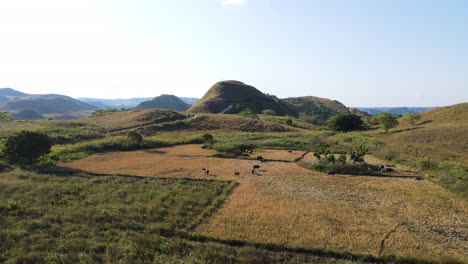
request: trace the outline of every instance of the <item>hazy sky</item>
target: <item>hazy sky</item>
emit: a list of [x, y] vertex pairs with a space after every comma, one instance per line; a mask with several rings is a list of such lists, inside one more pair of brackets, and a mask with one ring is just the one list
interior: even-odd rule
[[443, 1], [417, 0], [321, 0], [72, 0], [0, 0], [0, 87], [10, 87], [27, 93], [58, 93], [78, 97], [122, 98], [137, 97], [153, 97], [163, 93], [189, 97], [201, 97], [216, 81], [234, 79], [254, 86], [264, 92], [284, 97], [313, 95], [338, 100], [349, 106], [444, 106], [468, 101], [468, 1], [460, 0]]

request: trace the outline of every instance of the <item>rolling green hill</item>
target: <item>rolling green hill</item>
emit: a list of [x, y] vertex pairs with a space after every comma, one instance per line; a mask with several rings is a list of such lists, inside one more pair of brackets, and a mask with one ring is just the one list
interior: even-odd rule
[[177, 97], [173, 95], [162, 95], [160, 96], [154, 98], [154, 99], [140, 103], [136, 108], [147, 109], [168, 109], [178, 111], [183, 111], [187, 110], [190, 106]]
[[264, 110], [273, 110], [278, 115], [288, 115], [297, 116], [297, 110], [275, 97], [266, 95], [254, 87], [238, 81], [222, 81], [213, 85], [203, 97], [188, 110], [188, 112], [197, 113], [220, 113], [232, 107], [239, 105], [241, 109], [249, 108], [258, 113], [262, 112]]
[[296, 97], [281, 99], [285, 102], [294, 106], [300, 114], [300, 116], [308, 120], [312, 123], [319, 123], [324, 121], [335, 115], [343, 113], [350, 113], [347, 107], [341, 103], [337, 101], [324, 98], [317, 97], [311, 96], [305, 96], [303, 97]]

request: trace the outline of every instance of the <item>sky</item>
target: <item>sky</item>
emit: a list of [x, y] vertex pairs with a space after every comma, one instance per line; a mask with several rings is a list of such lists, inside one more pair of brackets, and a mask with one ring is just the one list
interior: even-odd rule
[[317, 96], [337, 100], [351, 107], [445, 106], [468, 101], [468, 1], [396, 0], [177, 0], [0, 0], [0, 87], [9, 87], [23, 92], [36, 94], [55, 93], [77, 97], [112, 98], [153, 97], [163, 94], [201, 98], [214, 83], [224, 80], [238, 80], [281, 98], [301, 96]]

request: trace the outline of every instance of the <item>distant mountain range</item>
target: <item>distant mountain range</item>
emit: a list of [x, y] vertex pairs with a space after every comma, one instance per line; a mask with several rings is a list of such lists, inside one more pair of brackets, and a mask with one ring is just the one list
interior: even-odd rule
[[[154, 97], [146, 97], [144, 98], [140, 98], [118, 99], [111, 99], [89, 98], [78, 98], [78, 100], [82, 101], [95, 106], [102, 109], [112, 108], [116, 108], [118, 109], [123, 108], [128, 109], [137, 107], [141, 103], [146, 101], [150, 101], [154, 99]], [[178, 98], [187, 104], [192, 105], [198, 101], [199, 99], [196, 98], [180, 97]]]
[[50, 114], [55, 115], [59, 119], [61, 118], [56, 114], [68, 114], [76, 112], [89, 111], [98, 108], [94, 106], [67, 96], [56, 94], [28, 94], [20, 92], [10, 88], [0, 88], [0, 111], [7, 111], [11, 113], [15, 119], [41, 119], [45, 118]]
[[185, 97], [178, 97], [171, 95], [163, 95], [153, 98], [106, 99], [94, 98], [83, 98], [75, 99], [68, 96], [57, 94], [28, 94], [9, 88], [0, 88], [0, 111], [7, 111], [13, 114], [14, 119], [41, 119], [45, 118], [62, 119], [71, 119], [80, 118], [88, 115], [97, 108], [105, 109], [110, 108], [125, 108], [168, 109], [178, 111], [187, 111], [193, 113], [236, 113], [242, 109], [249, 108], [258, 113], [266, 113], [276, 115], [287, 115], [299, 117], [317, 125], [323, 123], [332, 116], [341, 113], [354, 113], [366, 118], [381, 112], [387, 112], [402, 115], [406, 113], [419, 113], [434, 109], [439, 107], [365, 107], [349, 108], [338, 101], [319, 97], [309, 96], [280, 99], [274, 96], [263, 93], [254, 87], [238, 81], [223, 81], [213, 85], [201, 99]]
[[368, 113], [372, 115], [375, 115], [382, 112], [386, 112], [395, 114], [399, 115], [403, 115], [407, 113], [419, 113], [428, 111], [433, 109], [440, 108], [438, 107], [355, 107], [360, 110]]

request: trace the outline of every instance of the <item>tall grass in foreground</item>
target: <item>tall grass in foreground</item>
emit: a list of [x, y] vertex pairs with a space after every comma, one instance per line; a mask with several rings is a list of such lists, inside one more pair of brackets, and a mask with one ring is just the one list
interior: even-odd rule
[[274, 253], [249, 247], [233, 247], [212, 243], [197, 243], [174, 237], [180, 229], [194, 225], [203, 217], [208, 216], [214, 206], [219, 206], [220, 200], [233, 183], [222, 181], [146, 178], [102, 177], [60, 177], [16, 170], [12, 172], [0, 174], [0, 263], [181, 263], [338, 263], [332, 260], [316, 257], [292, 256], [288, 254]]

